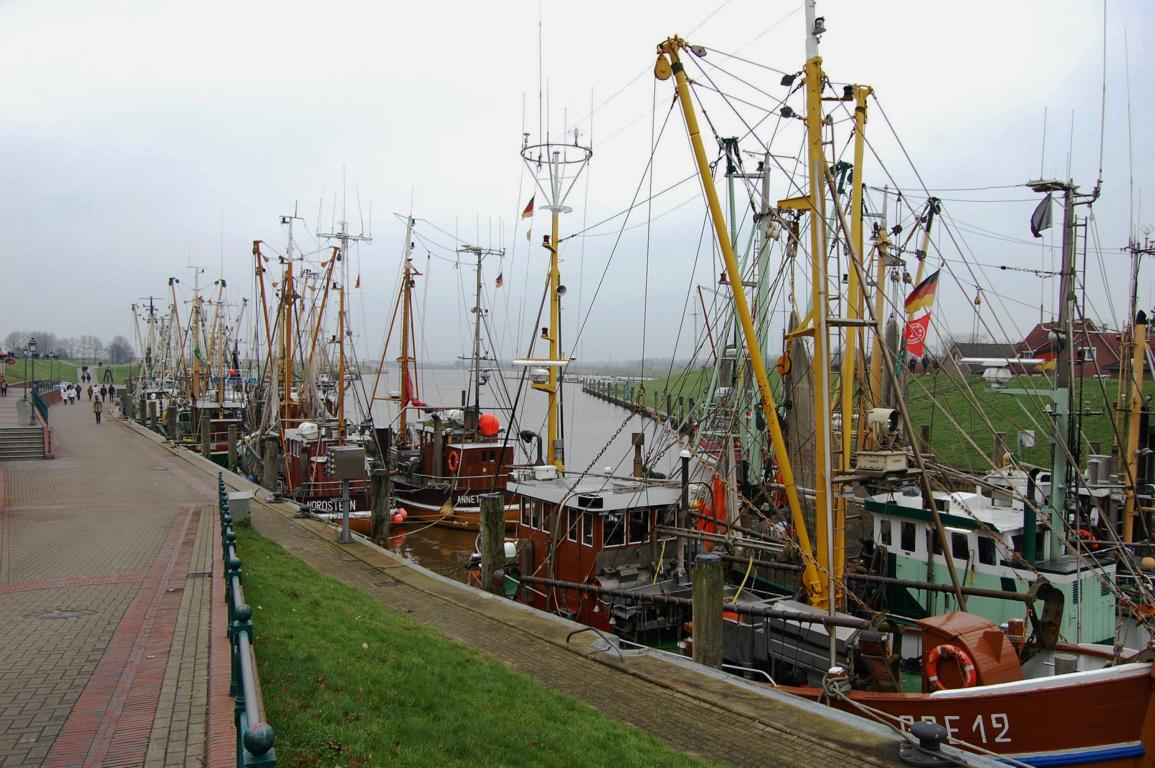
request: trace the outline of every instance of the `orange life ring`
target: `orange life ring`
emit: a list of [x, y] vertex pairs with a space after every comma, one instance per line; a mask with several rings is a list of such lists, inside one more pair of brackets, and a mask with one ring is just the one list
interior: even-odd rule
[[460, 451], [456, 449], [450, 449], [447, 456], [447, 463], [448, 469], [452, 472], [456, 472], [460, 466]]
[[974, 662], [966, 651], [952, 644], [942, 644], [932, 649], [929, 653], [925, 668], [929, 685], [935, 690], [945, 690], [946, 686], [941, 681], [937, 673], [940, 660], [950, 657], [956, 660], [960, 665], [963, 675], [963, 688], [975, 687], [977, 680], [977, 676]]

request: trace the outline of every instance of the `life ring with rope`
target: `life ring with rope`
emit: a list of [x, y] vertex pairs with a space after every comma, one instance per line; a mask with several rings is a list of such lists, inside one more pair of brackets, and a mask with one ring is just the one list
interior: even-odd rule
[[938, 675], [939, 662], [943, 659], [952, 658], [958, 663], [962, 673], [963, 679], [962, 688], [975, 687], [977, 680], [977, 674], [973, 660], [966, 651], [952, 644], [941, 644], [931, 650], [926, 661], [925, 670], [929, 684], [933, 690], [946, 690], [946, 686], [942, 682]]
[[460, 466], [461, 458], [460, 451], [456, 449], [450, 449], [447, 455], [447, 467], [452, 472], [457, 472]]

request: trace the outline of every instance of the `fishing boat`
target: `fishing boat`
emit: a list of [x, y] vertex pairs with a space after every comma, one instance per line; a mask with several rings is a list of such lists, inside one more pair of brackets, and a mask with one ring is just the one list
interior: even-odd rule
[[[1060, 445], [1046, 505], [1041, 511], [1028, 499], [1028, 515], [997, 519], [993, 503], [985, 521], [954, 513], [954, 505], [974, 500], [956, 494], [936, 497], [918, 441], [902, 447], [885, 445], [862, 430], [857, 452], [852, 437], [854, 351], [861, 328], [878, 330], [882, 318], [863, 313], [864, 261], [860, 192], [868, 87], [850, 85], [840, 95], [828, 96], [817, 42], [825, 27], [811, 0], [806, 4], [807, 63], [800, 74], [806, 98], [807, 184], [801, 195], [779, 202], [782, 208], [800, 210], [810, 219], [811, 313], [788, 338], [806, 338], [811, 347], [815, 393], [814, 474], [815, 546], [811, 544], [760, 348], [710, 173], [684, 63], [707, 52], [674, 36], [659, 44], [655, 76], [674, 82], [727, 271], [752, 370], [759, 391], [800, 552], [804, 602], [785, 597], [759, 597], [747, 593], [728, 602], [724, 636], [730, 655], [754, 663], [761, 654], [774, 661], [784, 689], [905, 727], [921, 719], [937, 722], [957, 745], [1037, 765], [1147, 765], [1155, 742], [1155, 683], [1150, 656], [1110, 646], [1060, 642], [1064, 604], [1087, 595], [1086, 581], [1050, 571], [1036, 579], [1042, 586], [1024, 605], [1033, 630], [1027, 636], [1024, 621], [997, 622], [973, 612], [955, 559], [984, 545], [970, 532], [985, 524], [993, 548], [1015, 536], [1014, 524], [1028, 521], [1020, 535], [1034, 548], [1036, 511], [1052, 537], [1042, 536], [1049, 554], [1077, 561], [1112, 600], [1116, 591], [1109, 569], [1065, 543], [1067, 458]], [[917, 517], [927, 521], [940, 548], [958, 610], [923, 617], [907, 628], [889, 618], [868, 623], [841, 608], [848, 593], [844, 533], [847, 496], [835, 490], [869, 482], [916, 487], [914, 495], [877, 500], [876, 536], [904, 537], [903, 523]], [[848, 225], [825, 153], [823, 99], [854, 104], [854, 192]], [[828, 236], [841, 233], [849, 255], [847, 317], [829, 316]], [[843, 330], [843, 376], [835, 390], [841, 397], [841, 429], [832, 431], [830, 358], [831, 328]], [[868, 419], [881, 431], [911, 433], [909, 417], [900, 399], [896, 410]], [[1073, 208], [1075, 188], [1068, 183], [1037, 187], [1066, 190], [1067, 210]], [[909, 550], [928, 561], [934, 547], [919, 550], [917, 542]], [[899, 369], [892, 357], [881, 366], [893, 378]], [[904, 663], [917, 679], [903, 680]], [[1064, 282], [1075, 274], [1064, 261]], [[1064, 246], [1064, 258], [1073, 258], [1073, 248]]]
[[[483, 368], [482, 327], [486, 311], [481, 303], [482, 263], [487, 256], [501, 256], [501, 251], [471, 246], [462, 247], [461, 254], [475, 256], [476, 264], [473, 346], [470, 358], [468, 393], [463, 392], [460, 407], [424, 403], [417, 387], [417, 363], [414, 351], [412, 290], [421, 274], [413, 265], [412, 250], [414, 219], [407, 216], [401, 283], [370, 402], [387, 401], [396, 407], [396, 421], [381, 429], [382, 445], [389, 445], [389, 463], [397, 506], [406, 510], [407, 520], [470, 530], [479, 529], [481, 493], [503, 492], [508, 468], [514, 465], [515, 444], [496, 414], [481, 411], [481, 387], [488, 382], [491, 371]], [[394, 323], [400, 318], [399, 389], [393, 392], [379, 394]], [[517, 507], [507, 500], [506, 521], [510, 526], [517, 522]]]

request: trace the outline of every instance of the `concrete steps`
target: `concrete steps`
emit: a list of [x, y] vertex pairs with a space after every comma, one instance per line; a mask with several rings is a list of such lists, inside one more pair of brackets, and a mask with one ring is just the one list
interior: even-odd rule
[[45, 459], [43, 429], [38, 427], [11, 427], [0, 429], [0, 461], [36, 459]]

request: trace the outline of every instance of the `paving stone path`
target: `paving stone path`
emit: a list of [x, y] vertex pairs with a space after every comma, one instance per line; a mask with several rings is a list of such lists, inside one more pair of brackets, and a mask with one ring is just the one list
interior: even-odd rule
[[[223, 604], [212, 601], [215, 560], [215, 482], [205, 473], [189, 471], [188, 464], [116, 422], [109, 409], [103, 424], [96, 424], [87, 400], [74, 406], [56, 405], [49, 412], [58, 448], [56, 460], [0, 462], [0, 648], [0, 766], [222, 766], [230, 763], [231, 702], [226, 687], [215, 689], [216, 719], [209, 721], [209, 661], [213, 644], [225, 645]], [[0, 403], [1, 411], [15, 403]]]

